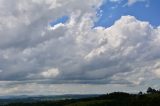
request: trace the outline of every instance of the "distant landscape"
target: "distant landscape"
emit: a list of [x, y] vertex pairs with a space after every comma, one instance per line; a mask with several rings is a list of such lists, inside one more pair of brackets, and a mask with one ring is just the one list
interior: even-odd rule
[[[22, 98], [19, 98], [20, 96], [16, 98], [0, 99], [1, 106], [160, 106], [160, 90], [152, 89], [154, 88], [149, 87], [145, 93], [141, 92], [140, 92], [137, 94], [131, 94], [123, 92], [115, 92], [107, 94], [101, 95], [72, 95], [54, 96], [45, 96], [29, 97], [25, 96], [27, 97], [22, 96]], [[8, 104], [7, 102], [8, 100]]]

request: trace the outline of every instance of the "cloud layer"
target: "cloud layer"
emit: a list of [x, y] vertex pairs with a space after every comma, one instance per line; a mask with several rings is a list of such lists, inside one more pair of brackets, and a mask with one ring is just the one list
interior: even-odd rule
[[[0, 15], [0, 78], [1, 86], [7, 82], [18, 83], [55, 84], [115, 84], [136, 85], [143, 84], [150, 80], [159, 80], [160, 76], [160, 43], [160, 27], [154, 27], [147, 22], [141, 21], [132, 16], [123, 16], [118, 20], [110, 28], [98, 27], [93, 27], [95, 22], [98, 17], [96, 17], [96, 11], [102, 2], [98, 0], [76, 0], [70, 0], [66, 1], [62, 0], [32, 0], [28, 1], [24, 0], [1, 0], [0, 5], [1, 10]], [[68, 16], [69, 20], [65, 23], [60, 23], [54, 26], [49, 26], [49, 22], [63, 16]]]

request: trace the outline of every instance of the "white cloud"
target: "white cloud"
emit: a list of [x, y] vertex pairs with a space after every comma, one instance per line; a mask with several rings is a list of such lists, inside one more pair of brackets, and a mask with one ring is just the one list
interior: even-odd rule
[[60, 23], [53, 26], [54, 27], [48, 26], [49, 31], [50, 30], [55, 30], [61, 27], [64, 27], [64, 24]]
[[122, 0], [108, 0], [111, 2], [120, 2]]
[[[73, 83], [80, 84], [111, 84], [138, 85], [144, 83], [148, 83], [149, 80], [157, 80], [160, 78], [156, 77], [155, 72], [158, 76], [158, 71], [156, 71], [155, 64], [159, 63], [160, 54], [159, 56], [160, 48], [159, 50], [160, 34], [160, 28], [155, 28], [147, 22], [138, 20], [133, 16], [123, 16], [115, 22], [115, 24], [108, 28], [100, 27], [93, 28], [96, 18], [96, 9], [100, 6], [99, 0], [77, 0], [78, 1], [71, 0], [67, 1], [61, 0], [43, 0], [39, 1], [35, 0], [31, 1], [21, 0], [14, 1], [10, 0], [11, 2], [5, 0], [0, 2], [2, 7], [1, 7], [3, 11], [0, 12], [0, 33], [0, 69], [4, 70], [0, 73], [0, 81], [18, 81], [24, 84], [31, 83], [45, 84], [65, 84]], [[52, 27], [48, 28], [48, 22], [64, 15], [70, 17], [66, 24], [59, 24]], [[15, 92], [22, 87], [5, 92]]]
[[41, 75], [45, 78], [53, 78], [55, 77], [59, 74], [59, 70], [57, 68], [54, 68], [50, 69], [41, 73]]
[[158, 60], [153, 67], [153, 69], [152, 70], [155, 76], [155, 77], [160, 78], [160, 62]]
[[146, 2], [146, 0], [128, 0], [128, 1], [127, 5], [130, 6], [136, 3], [137, 2]]
[[159, 68], [154, 70], [153, 71], [158, 78], [160, 78], [160, 69]]
[[0, 73], [4, 71], [0, 69]]

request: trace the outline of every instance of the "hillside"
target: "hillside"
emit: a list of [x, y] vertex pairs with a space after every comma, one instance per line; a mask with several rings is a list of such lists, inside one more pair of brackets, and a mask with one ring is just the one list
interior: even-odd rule
[[70, 99], [66, 100], [48, 101], [42, 101], [31, 103], [14, 103], [6, 105], [2, 105], [5, 106], [160, 106], [160, 93], [158, 92], [149, 92], [144, 94], [143, 95], [141, 91], [139, 94], [130, 94], [122, 92], [116, 92], [108, 94], [107, 94], [96, 97], [92, 97], [83, 99]]

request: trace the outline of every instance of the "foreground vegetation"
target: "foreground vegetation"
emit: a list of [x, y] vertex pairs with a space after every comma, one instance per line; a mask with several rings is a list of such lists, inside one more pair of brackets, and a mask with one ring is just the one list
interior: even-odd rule
[[153, 89], [149, 87], [146, 93], [139, 92], [138, 94], [130, 94], [122, 92], [116, 92], [104, 95], [98, 96], [99, 97], [94, 97], [82, 99], [72, 99], [68, 100], [50, 101], [44, 101], [32, 103], [14, 103], [6, 105], [4, 106], [160, 106], [160, 91], [158, 90]]

